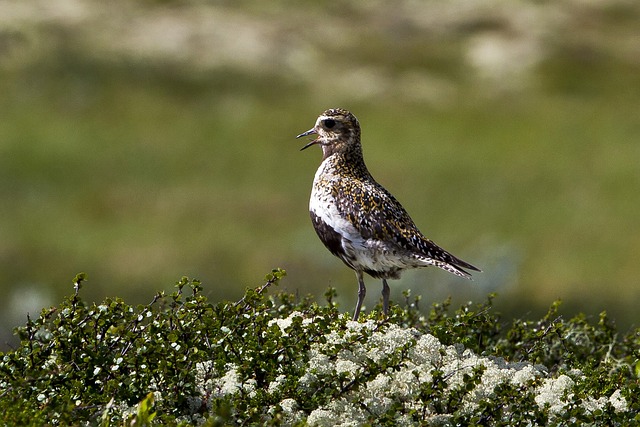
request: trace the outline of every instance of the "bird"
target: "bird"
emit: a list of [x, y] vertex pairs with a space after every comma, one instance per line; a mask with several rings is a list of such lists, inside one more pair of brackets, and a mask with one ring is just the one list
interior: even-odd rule
[[373, 278], [382, 279], [383, 313], [388, 316], [390, 290], [387, 279], [398, 279], [403, 270], [430, 266], [434, 266], [460, 277], [470, 279], [472, 274], [465, 270], [482, 271], [448, 252], [423, 235], [407, 212], [394, 196], [373, 178], [364, 161], [361, 143], [361, 129], [358, 120], [350, 111], [339, 108], [331, 108], [319, 115], [313, 128], [300, 134], [296, 138], [317, 135], [299, 150], [301, 151], [315, 145], [320, 146], [323, 154], [322, 161], [315, 174], [309, 204], [310, 217], [318, 237], [330, 252], [355, 271], [358, 283], [358, 299], [353, 317], [354, 322], [358, 320], [366, 291], [363, 274], [367, 274]]

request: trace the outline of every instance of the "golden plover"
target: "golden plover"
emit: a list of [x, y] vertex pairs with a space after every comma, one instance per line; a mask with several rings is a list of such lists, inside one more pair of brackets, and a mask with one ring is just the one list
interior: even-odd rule
[[323, 152], [323, 160], [315, 175], [309, 204], [310, 214], [315, 229], [320, 239], [329, 250], [355, 272], [359, 284], [358, 299], [353, 318], [357, 321], [366, 292], [363, 273], [383, 280], [383, 311], [388, 314], [390, 290], [386, 279], [398, 279], [402, 270], [430, 266], [435, 266], [461, 277], [470, 278], [471, 274], [463, 269], [481, 271], [474, 266], [452, 255], [424, 236], [418, 229], [404, 208], [386, 189], [376, 182], [367, 169], [362, 154], [360, 124], [353, 114], [343, 109], [328, 109], [319, 116], [313, 128], [297, 136], [298, 138], [314, 134], [318, 137], [305, 145], [301, 151], [313, 145], [320, 145]]

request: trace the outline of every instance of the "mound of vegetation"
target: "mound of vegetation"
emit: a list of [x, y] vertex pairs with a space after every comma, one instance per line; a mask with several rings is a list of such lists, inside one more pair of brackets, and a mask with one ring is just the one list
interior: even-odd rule
[[198, 281], [182, 278], [173, 294], [157, 293], [149, 304], [134, 307], [117, 298], [91, 305], [79, 297], [84, 275], [76, 276], [74, 294], [16, 330], [22, 342], [16, 349], [0, 355], [0, 419], [3, 425], [280, 425], [541, 425], [552, 424], [638, 425], [640, 404], [640, 328], [625, 335], [618, 333], [604, 312], [593, 322], [583, 315], [566, 320], [558, 314], [559, 303], [554, 303], [542, 320], [504, 322], [492, 307], [492, 296], [483, 304], [467, 304], [453, 311], [447, 302], [434, 305], [426, 316], [418, 308], [419, 298], [412, 298], [406, 291], [404, 306], [395, 306], [387, 319], [376, 309], [356, 322], [336, 308], [334, 289], [327, 291], [325, 304], [283, 292], [266, 292], [284, 276], [284, 270], [273, 270], [259, 289], [249, 289], [239, 302], [209, 303]]

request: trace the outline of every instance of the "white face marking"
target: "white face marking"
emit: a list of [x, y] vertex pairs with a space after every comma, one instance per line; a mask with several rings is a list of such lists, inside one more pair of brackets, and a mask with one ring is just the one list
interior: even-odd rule
[[315, 124], [314, 129], [316, 129], [319, 135], [321, 135], [321, 132], [324, 133], [324, 129], [322, 128], [321, 123], [321, 122], [329, 117], [322, 115], [320, 116], [319, 116]]

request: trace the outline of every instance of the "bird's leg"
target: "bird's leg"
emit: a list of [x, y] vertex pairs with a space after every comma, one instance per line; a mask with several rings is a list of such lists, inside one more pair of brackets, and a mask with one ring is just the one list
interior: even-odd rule
[[366, 293], [366, 289], [364, 281], [362, 271], [356, 271], [356, 273], [359, 285], [358, 296], [358, 300], [354, 314], [353, 321], [357, 321], [360, 313], [361, 307], [365, 297]]
[[383, 278], [382, 280], [383, 282], [382, 297], [383, 295], [383, 311], [385, 315], [388, 315], [389, 307], [389, 303], [390, 289], [387, 283], [387, 280]]

